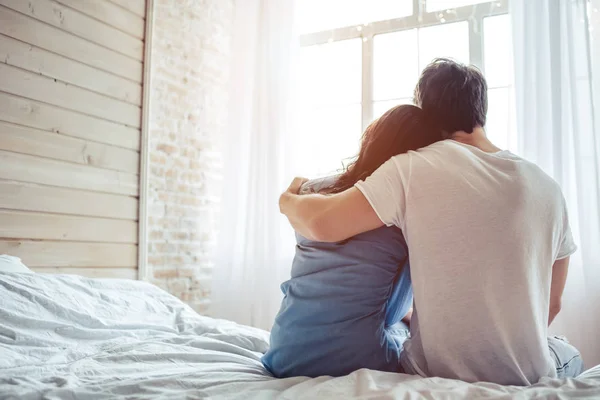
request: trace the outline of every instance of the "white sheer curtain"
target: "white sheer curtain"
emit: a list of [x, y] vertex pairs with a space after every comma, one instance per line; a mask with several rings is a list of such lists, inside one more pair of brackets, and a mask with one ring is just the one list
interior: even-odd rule
[[279, 213], [278, 202], [279, 194], [292, 179], [293, 152], [289, 151], [293, 137], [291, 127], [293, 81], [292, 76], [295, 36], [293, 32], [294, 0], [237, 0], [235, 6], [229, 121], [230, 125], [224, 142], [224, 186], [218, 249], [216, 254], [211, 315], [270, 330], [272, 322], [279, 308], [281, 297], [279, 286], [289, 276], [295, 244], [291, 227]]
[[510, 10], [513, 30], [517, 116], [520, 154], [539, 165], [559, 182], [567, 199], [572, 230], [580, 249], [571, 259], [571, 267], [563, 299], [563, 308], [551, 329], [552, 333], [565, 335], [582, 351], [587, 367], [600, 363], [600, 262], [600, 115], [594, 113], [594, 101], [600, 101], [594, 81], [600, 76], [600, 71], [593, 61], [590, 28], [592, 9], [589, 16], [586, 12], [591, 3], [586, 0], [512, 0]]

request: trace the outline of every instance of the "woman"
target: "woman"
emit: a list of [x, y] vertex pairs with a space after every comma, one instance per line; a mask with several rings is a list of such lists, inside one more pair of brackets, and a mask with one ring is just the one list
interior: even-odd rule
[[[297, 248], [292, 267], [291, 279], [280, 286], [285, 296], [271, 332], [271, 346], [262, 359], [266, 368], [277, 377], [330, 375], [341, 376], [361, 368], [398, 372], [400, 351], [408, 333], [407, 325], [400, 320], [409, 321], [412, 296], [406, 243], [401, 231], [395, 227], [383, 227], [338, 243], [323, 243], [311, 241], [297, 234]], [[440, 134], [429, 127], [420, 108], [409, 105], [401, 105], [391, 109], [369, 126], [363, 134], [360, 151], [354, 162], [340, 175], [309, 182], [303, 187], [302, 193], [316, 192], [332, 194], [344, 191], [360, 180], [364, 180], [386, 161], [394, 155], [423, 147], [442, 139]]]

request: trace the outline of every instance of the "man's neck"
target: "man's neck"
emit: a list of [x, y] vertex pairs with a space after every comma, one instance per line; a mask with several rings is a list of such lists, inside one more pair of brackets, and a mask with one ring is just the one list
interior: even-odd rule
[[485, 152], [489, 153], [493, 153], [498, 152], [502, 150], [493, 144], [486, 136], [485, 131], [482, 127], [475, 127], [472, 133], [467, 133], [463, 131], [459, 131], [454, 133], [451, 137], [451, 139], [464, 144], [470, 145], [476, 147]]

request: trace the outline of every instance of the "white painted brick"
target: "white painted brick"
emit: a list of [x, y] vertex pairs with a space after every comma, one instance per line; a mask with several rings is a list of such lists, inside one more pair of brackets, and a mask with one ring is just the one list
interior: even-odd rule
[[218, 149], [223, 133], [227, 113], [230, 52], [234, 0], [155, 0], [155, 25], [153, 35], [152, 63], [151, 114], [149, 140], [149, 165], [148, 232], [149, 236], [148, 259], [152, 275], [151, 282], [179, 297], [200, 312], [205, 313], [211, 304], [209, 299], [213, 265], [210, 255], [215, 246], [220, 201], [219, 196], [222, 185], [222, 159]]

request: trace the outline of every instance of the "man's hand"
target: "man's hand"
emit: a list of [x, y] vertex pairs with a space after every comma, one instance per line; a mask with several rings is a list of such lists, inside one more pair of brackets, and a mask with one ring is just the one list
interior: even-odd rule
[[293, 180], [287, 190], [280, 196], [279, 201], [280, 212], [285, 214], [285, 206], [286, 200], [289, 200], [289, 195], [298, 195], [299, 192], [303, 184], [309, 180], [307, 178], [297, 177], [293, 179]]
[[287, 190], [287, 192], [294, 194], [298, 194], [303, 184], [307, 182], [308, 180], [307, 178], [299, 177], [295, 177], [290, 185]]

